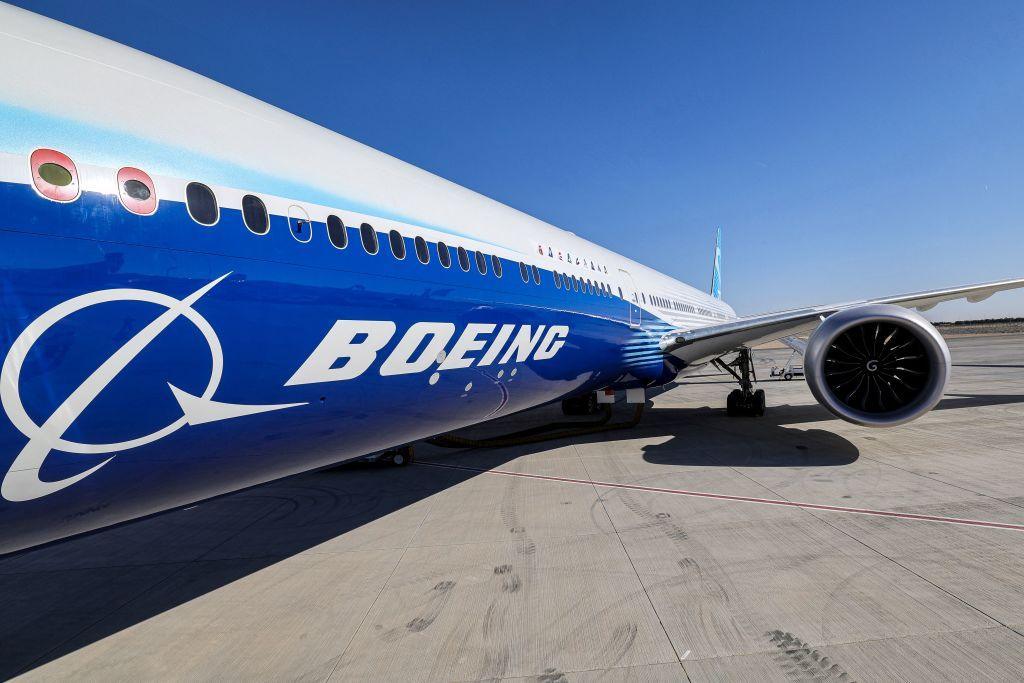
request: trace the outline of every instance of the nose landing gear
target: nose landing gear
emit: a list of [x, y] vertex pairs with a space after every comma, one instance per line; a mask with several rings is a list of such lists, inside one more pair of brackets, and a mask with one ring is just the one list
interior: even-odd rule
[[753, 384], [756, 380], [756, 375], [753, 368], [751, 351], [744, 346], [739, 352], [735, 360], [727, 364], [720, 358], [713, 360], [713, 364], [733, 376], [740, 385], [740, 389], [735, 389], [727, 396], [726, 410], [728, 416], [763, 416], [766, 408], [765, 393], [762, 389], [753, 390]]

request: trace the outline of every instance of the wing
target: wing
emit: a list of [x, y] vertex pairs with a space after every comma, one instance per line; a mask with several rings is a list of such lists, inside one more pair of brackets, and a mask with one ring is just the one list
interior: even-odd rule
[[[664, 336], [661, 341], [662, 350], [692, 364], [705, 362], [742, 346], [750, 346], [811, 331], [824, 319], [837, 311], [865, 304], [893, 304], [925, 311], [942, 302], [963, 299], [973, 303], [982, 301], [997, 292], [1024, 287], [1024, 278], [849, 302], [838, 304], [811, 307], [745, 317], [721, 324], [689, 330], [676, 330]], [[800, 340], [783, 340], [794, 349], [800, 346]]]

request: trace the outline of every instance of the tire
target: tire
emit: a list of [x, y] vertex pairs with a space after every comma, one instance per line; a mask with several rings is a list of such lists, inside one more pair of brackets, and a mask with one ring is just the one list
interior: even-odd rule
[[397, 450], [391, 454], [388, 460], [390, 465], [398, 467], [406, 467], [414, 461], [414, 452], [411, 446]]
[[753, 416], [760, 417], [764, 415], [766, 410], [766, 401], [765, 392], [759, 389], [754, 392], [751, 408], [751, 413]]
[[568, 416], [578, 416], [583, 414], [583, 407], [581, 404], [580, 397], [573, 397], [562, 400], [562, 413]]
[[787, 381], [788, 381], [792, 380], [793, 376], [791, 373], [787, 373], [784, 375], [784, 379]]
[[739, 389], [735, 389], [728, 394], [726, 404], [726, 411], [728, 416], [736, 416], [740, 413], [739, 408], [739, 404], [742, 393]]
[[574, 416], [578, 414], [578, 402], [576, 398], [568, 398], [562, 400], [561, 406], [563, 414], [567, 416]]
[[593, 391], [585, 395], [567, 398], [562, 401], [562, 413], [568, 416], [583, 416], [592, 415], [598, 412], [599, 408], [596, 395]]

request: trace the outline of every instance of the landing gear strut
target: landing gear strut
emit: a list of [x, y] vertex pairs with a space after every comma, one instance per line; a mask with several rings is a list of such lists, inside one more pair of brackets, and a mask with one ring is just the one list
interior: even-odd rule
[[751, 351], [744, 346], [739, 352], [735, 360], [727, 364], [719, 358], [712, 361], [716, 366], [732, 375], [740, 385], [740, 389], [735, 389], [727, 396], [727, 416], [763, 416], [765, 412], [765, 392], [759, 389], [753, 391], [753, 384], [756, 380], [756, 375], [753, 368]]

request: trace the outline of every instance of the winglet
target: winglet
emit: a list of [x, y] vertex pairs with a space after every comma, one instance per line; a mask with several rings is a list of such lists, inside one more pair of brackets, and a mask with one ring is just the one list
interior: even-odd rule
[[714, 255], [713, 272], [710, 294], [717, 299], [721, 299], [721, 243], [722, 231], [720, 227], [716, 230], [716, 239]]

